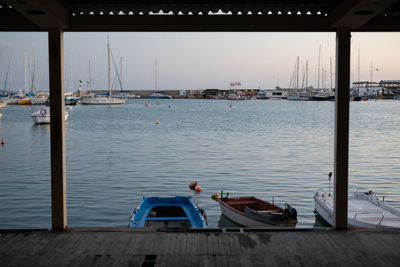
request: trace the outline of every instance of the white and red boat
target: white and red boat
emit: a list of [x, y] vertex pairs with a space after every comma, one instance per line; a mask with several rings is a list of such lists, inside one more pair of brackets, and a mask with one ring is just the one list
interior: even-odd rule
[[227, 218], [236, 223], [243, 226], [252, 227], [286, 226], [295, 226], [297, 223], [297, 210], [286, 203], [284, 208], [275, 205], [275, 204], [264, 201], [253, 196], [249, 196], [247, 197], [238, 197], [234, 198], [222, 197], [217, 199], [220, 206], [221, 211]]

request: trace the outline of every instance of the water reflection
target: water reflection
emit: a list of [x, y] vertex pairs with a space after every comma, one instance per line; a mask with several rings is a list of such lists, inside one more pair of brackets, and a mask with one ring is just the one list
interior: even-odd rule
[[221, 214], [219, 219], [218, 222], [218, 227], [223, 228], [227, 228], [244, 227], [238, 224], [237, 224], [226, 217], [225, 215]]

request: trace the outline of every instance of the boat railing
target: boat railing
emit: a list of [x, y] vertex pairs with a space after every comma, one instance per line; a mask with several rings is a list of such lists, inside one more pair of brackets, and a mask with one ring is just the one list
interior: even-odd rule
[[355, 221], [357, 217], [357, 215], [362, 214], [367, 214], [371, 215], [372, 214], [376, 214], [381, 215], [380, 221], [379, 221], [378, 225], [382, 225], [381, 224], [384, 218], [384, 214], [381, 212], [356, 212], [354, 218]]

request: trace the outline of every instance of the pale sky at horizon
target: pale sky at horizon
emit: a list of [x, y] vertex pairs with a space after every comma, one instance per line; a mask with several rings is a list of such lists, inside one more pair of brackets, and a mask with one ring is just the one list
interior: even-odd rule
[[[321, 68], [326, 71], [326, 86], [330, 86], [330, 57], [334, 65], [335, 47], [335, 33], [329, 33], [125, 33], [69, 33], [64, 34], [65, 47], [65, 90], [69, 91], [70, 72], [69, 63], [69, 39], [71, 44], [74, 89], [77, 89], [79, 79], [86, 83], [89, 78], [89, 59], [92, 64], [93, 89], [105, 90], [107, 83], [107, 34], [116, 62], [122, 57], [123, 63], [122, 77], [124, 90], [154, 90], [155, 61], [157, 57], [158, 90], [179, 90], [216, 88], [227, 89], [231, 82], [241, 82], [243, 88], [257, 88], [268, 89], [273, 88], [278, 84], [282, 87], [288, 88], [298, 55], [300, 59], [300, 77], [307, 58], [309, 63], [309, 85], [317, 86], [318, 51], [321, 44]], [[373, 81], [400, 79], [400, 33], [352, 33], [352, 48], [351, 81], [357, 81], [358, 65], [358, 49], [360, 49], [360, 80], [370, 80], [371, 61], [373, 62]], [[37, 81], [36, 86], [37, 90], [48, 91], [48, 68], [47, 33], [17, 32], [0, 32], [0, 90], [4, 90], [5, 78], [8, 68], [10, 55], [13, 59], [13, 82], [15, 90], [24, 87], [24, 50], [28, 53], [29, 63], [33, 57], [37, 60], [36, 77]], [[11, 89], [12, 84], [8, 75], [7, 90]], [[111, 65], [113, 78], [115, 68]], [[322, 84], [322, 74], [320, 79]]]

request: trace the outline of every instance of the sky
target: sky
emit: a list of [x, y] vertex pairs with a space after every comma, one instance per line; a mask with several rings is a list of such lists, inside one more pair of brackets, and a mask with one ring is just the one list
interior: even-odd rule
[[[75, 33], [66, 32], [64, 36], [65, 92], [70, 91], [71, 80], [75, 91], [79, 85], [79, 79], [83, 82], [84, 89], [89, 78], [89, 61], [91, 62], [92, 88], [102, 90], [107, 89], [107, 36], [109, 36], [111, 49], [117, 66], [122, 58], [122, 72], [119, 72], [124, 90], [155, 90], [155, 59], [157, 59], [157, 82], [159, 90], [189, 90], [215, 88], [228, 90], [231, 82], [241, 82], [241, 88], [252, 88], [271, 89], [278, 85], [284, 88], [294, 85], [292, 78], [298, 56], [300, 64], [299, 85], [304, 84], [305, 63], [308, 59], [308, 85], [317, 86], [318, 72], [319, 46], [321, 50], [320, 84], [330, 88], [330, 63], [331, 57], [333, 64], [332, 74], [334, 78], [335, 46], [335, 33], [172, 33], [109, 33], [103, 32], [89, 33], [85, 32]], [[7, 79], [6, 91], [25, 89], [24, 51], [26, 51], [30, 73], [35, 60], [35, 90], [48, 91], [48, 68], [47, 33], [31, 32], [0, 32], [0, 90], [4, 90], [6, 75]], [[400, 79], [400, 33], [352, 33], [351, 54], [351, 81], [358, 81], [358, 51], [360, 51], [360, 80], [370, 80], [372, 61], [373, 81]], [[112, 79], [115, 75], [115, 64], [111, 61]], [[10, 56], [12, 60], [12, 80], [9, 70]], [[72, 60], [72, 81], [70, 64]]]

